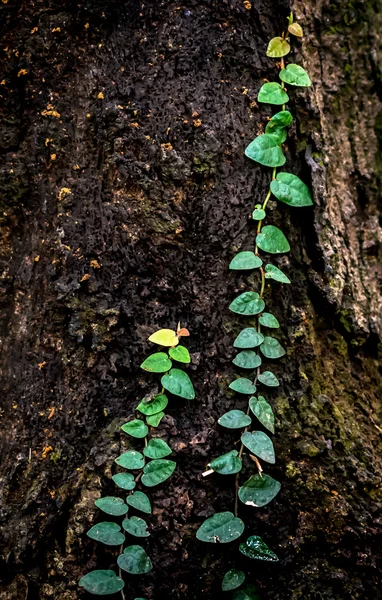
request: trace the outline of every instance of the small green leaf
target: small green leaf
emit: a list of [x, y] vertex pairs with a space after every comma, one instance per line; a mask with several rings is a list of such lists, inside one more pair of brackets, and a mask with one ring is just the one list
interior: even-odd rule
[[170, 372], [162, 377], [161, 382], [163, 387], [173, 394], [181, 397], [187, 399], [191, 400], [195, 398], [195, 393], [193, 385], [187, 373], [179, 369], [173, 368]]
[[124, 424], [121, 428], [123, 432], [136, 438], [145, 438], [148, 432], [148, 428], [143, 421], [139, 419], [136, 419]]
[[118, 465], [126, 469], [130, 469], [134, 470], [137, 469], [141, 469], [144, 465], [144, 457], [139, 451], [130, 450], [117, 457], [114, 462]]
[[264, 219], [266, 217], [266, 213], [263, 209], [259, 208], [257, 208], [253, 211], [252, 216], [253, 220], [259, 221]]
[[309, 188], [296, 176], [290, 173], [281, 172], [277, 174], [276, 179], [272, 181], [270, 186], [273, 194], [277, 199], [293, 207], [304, 207], [313, 205], [312, 197]]
[[197, 531], [196, 536], [200, 541], [214, 543], [227, 543], [235, 540], [241, 536], [244, 530], [244, 524], [242, 520], [236, 517], [230, 512], [220, 512], [222, 513], [217, 513], [204, 521]]
[[229, 266], [229, 269], [234, 270], [249, 270], [257, 268], [262, 265], [262, 260], [251, 251], [244, 251], [237, 254], [232, 260]]
[[146, 371], [156, 373], [163, 373], [168, 371], [171, 369], [172, 363], [167, 354], [163, 352], [158, 352], [160, 353], [155, 353], [151, 355], [141, 364], [141, 368]]
[[150, 559], [147, 555], [145, 551], [142, 547], [137, 545], [125, 547], [123, 554], [119, 555], [117, 561], [118, 566], [123, 570], [131, 574], [144, 574], [150, 572], [152, 569], [152, 564]]
[[261, 424], [273, 433], [274, 433], [274, 415], [271, 407], [268, 403], [263, 396], [258, 396], [258, 398], [254, 397], [250, 398], [249, 403], [250, 408], [252, 412], [257, 418]]
[[152, 334], [149, 338], [149, 342], [150, 341], [159, 345], [168, 347], [175, 346], [179, 343], [178, 337], [175, 331], [167, 329], [161, 329]]
[[273, 500], [275, 496], [279, 493], [281, 487], [280, 483], [269, 476], [265, 474], [261, 475], [257, 474], [250, 477], [239, 490], [238, 494], [240, 501], [247, 505], [257, 507], [263, 507]]
[[275, 82], [269, 82], [262, 85], [258, 95], [258, 101], [263, 103], [267, 103], [275, 105], [283, 105], [289, 101], [288, 95], [279, 83]]
[[246, 394], [254, 394], [256, 391], [256, 387], [249, 379], [245, 378], [239, 378], [235, 380], [229, 385], [229, 388], [239, 393]]
[[148, 416], [146, 419], [147, 424], [152, 427], [158, 427], [159, 424], [162, 419], [165, 415], [166, 414], [162, 411], [152, 416]]
[[245, 576], [244, 572], [236, 569], [230, 569], [224, 576], [222, 583], [222, 591], [230, 591], [235, 589], [239, 587], [243, 584], [245, 580]]
[[233, 344], [235, 348], [245, 349], [252, 348], [259, 346], [264, 340], [264, 336], [260, 333], [254, 328], [250, 327], [251, 328], [246, 328], [241, 331], [235, 340]]
[[229, 308], [232, 312], [243, 315], [252, 316], [262, 312], [265, 306], [265, 304], [263, 300], [257, 292], [244, 292], [239, 296], [230, 304]]
[[241, 352], [233, 359], [233, 363], [237, 366], [241, 368], [248, 369], [254, 369], [261, 365], [261, 357], [256, 354], [253, 350], [246, 350]]
[[134, 477], [132, 474], [128, 473], [119, 473], [111, 477], [117, 486], [124, 490], [129, 490], [127, 491], [133, 490], [136, 484], [135, 483]]
[[288, 64], [285, 69], [283, 69], [279, 72], [279, 76], [281, 80], [290, 85], [304, 87], [308, 87], [311, 85], [311, 81], [307, 72], [301, 66], [294, 64]]
[[218, 457], [212, 461], [209, 465], [211, 469], [218, 473], [223, 475], [227, 475], [234, 474], [240, 472], [242, 465], [242, 461], [240, 457], [238, 457], [238, 451], [233, 450], [219, 457]]
[[267, 386], [271, 387], [275, 387], [279, 386], [279, 381], [275, 375], [272, 372], [268, 371], [264, 371], [264, 372], [259, 374], [258, 377], [258, 381]]
[[257, 588], [255, 586], [251, 585], [246, 585], [243, 589], [235, 591], [232, 596], [232, 600], [261, 600], [261, 599], [257, 592]]
[[290, 51], [290, 45], [286, 40], [281, 37], [275, 37], [270, 40], [266, 53], [268, 57], [276, 58], [280, 58], [287, 55]]
[[191, 360], [190, 355], [188, 349], [183, 346], [180, 345], [173, 348], [170, 348], [169, 353], [169, 354], [173, 360], [186, 364], [190, 363]]
[[265, 132], [277, 136], [281, 145], [286, 140], [287, 136], [287, 127], [291, 124], [293, 119], [291, 113], [288, 111], [280, 111], [271, 118], [266, 127]]
[[278, 562], [278, 558], [263, 541], [259, 536], [250, 536], [245, 543], [240, 544], [239, 551], [248, 558], [262, 560], [270, 562]]
[[143, 484], [148, 487], [152, 487], [160, 484], [171, 476], [174, 471], [176, 467], [176, 463], [170, 460], [156, 459], [144, 466], [143, 474], [141, 480]]
[[121, 531], [121, 527], [113, 522], [101, 522], [94, 526], [87, 532], [87, 536], [92, 539], [100, 542], [106, 545], [115, 546], [123, 544], [125, 540], [125, 535]]
[[269, 134], [262, 134], [253, 140], [247, 147], [244, 154], [249, 158], [265, 166], [272, 167], [280, 167], [285, 164], [286, 160], [277, 136]]
[[147, 530], [147, 523], [140, 517], [133, 516], [129, 519], [124, 519], [122, 523], [123, 529], [130, 534], [137, 537], [147, 537], [151, 534]]
[[259, 323], [263, 326], [270, 328], [279, 328], [280, 326], [278, 321], [276, 317], [270, 313], [265, 312], [260, 315], [259, 319]]
[[79, 582], [79, 586], [84, 588], [88, 592], [94, 595], [107, 595], [116, 593], [121, 591], [125, 585], [123, 580], [110, 570], [94, 570], [82, 577]]
[[128, 507], [122, 499], [117, 497], [109, 496], [111, 497], [106, 497], [100, 498], [95, 501], [95, 505], [101, 510], [106, 513], [113, 516], [121, 516], [125, 515], [128, 511]]
[[242, 434], [241, 439], [244, 446], [250, 450], [254, 455], [263, 460], [274, 465], [275, 461], [275, 456], [273, 444], [269, 436], [259, 430], [254, 432], [246, 432]]
[[172, 453], [172, 450], [164, 440], [157, 438], [152, 438], [144, 449], [143, 454], [147, 457], [151, 459], [156, 459], [165, 457]]
[[218, 423], [222, 426], [231, 429], [236, 429], [246, 427], [251, 424], [252, 420], [250, 416], [245, 414], [243, 411], [235, 409], [228, 412], [223, 415], [218, 419]]
[[281, 230], [277, 227], [271, 225], [267, 225], [262, 228], [260, 233], [256, 236], [256, 243], [260, 249], [266, 252], [274, 254], [284, 253], [290, 251], [290, 246], [285, 236]]
[[139, 411], [143, 414], [149, 416], [156, 414], [164, 410], [168, 403], [168, 399], [166, 395], [162, 394], [158, 394], [152, 399], [148, 401], [145, 397], [135, 409]]
[[266, 336], [263, 343], [261, 344], [260, 349], [264, 356], [269, 359], [276, 359], [281, 357], [285, 355], [285, 350], [279, 342], [274, 337]]
[[272, 279], [281, 283], [285, 283], [290, 284], [291, 282], [287, 276], [279, 269], [276, 266], [269, 264], [265, 266], [265, 278], [270, 279]]
[[150, 501], [148, 497], [145, 493], [136, 490], [133, 494], [129, 495], [126, 499], [127, 504], [132, 507], [138, 510], [147, 514], [151, 514], [152, 510]]

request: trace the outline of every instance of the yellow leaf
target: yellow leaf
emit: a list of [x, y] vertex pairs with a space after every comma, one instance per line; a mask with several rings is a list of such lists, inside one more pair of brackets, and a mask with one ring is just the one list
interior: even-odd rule
[[288, 28], [289, 33], [298, 37], [303, 37], [303, 31], [301, 26], [297, 23], [293, 23], [289, 25]]
[[179, 342], [178, 338], [173, 330], [167, 329], [161, 329], [156, 332], [149, 337], [149, 341], [157, 344], [162, 346], [171, 347], [176, 346]]

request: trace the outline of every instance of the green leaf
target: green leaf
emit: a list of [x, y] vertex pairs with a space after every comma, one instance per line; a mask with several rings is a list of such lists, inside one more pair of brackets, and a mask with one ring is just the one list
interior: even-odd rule
[[274, 337], [266, 336], [263, 343], [261, 344], [260, 349], [264, 356], [269, 359], [276, 359], [281, 357], [285, 355], [285, 350], [279, 342]]
[[229, 385], [229, 388], [239, 393], [246, 394], [254, 394], [256, 391], [256, 387], [249, 379], [245, 378], [239, 378], [235, 380]]
[[139, 411], [145, 415], [150, 416], [158, 413], [164, 410], [168, 403], [168, 399], [166, 395], [162, 394], [157, 394], [153, 399], [149, 400], [144, 398], [136, 408]]
[[269, 264], [265, 266], [265, 278], [270, 279], [272, 279], [279, 282], [284, 283], [290, 284], [291, 282], [287, 276], [279, 269], [276, 266]]
[[265, 304], [263, 300], [257, 292], [244, 292], [239, 296], [230, 304], [229, 308], [232, 312], [243, 315], [252, 316], [262, 312], [265, 306]]
[[140, 517], [133, 516], [129, 519], [124, 519], [122, 523], [123, 529], [130, 534], [137, 537], [147, 537], [151, 534], [147, 530], [147, 523]]
[[147, 514], [151, 514], [152, 510], [150, 501], [148, 497], [145, 493], [136, 490], [133, 494], [129, 495], [126, 499], [127, 504], [132, 507], [138, 510]]
[[171, 369], [172, 363], [167, 354], [163, 352], [158, 352], [160, 353], [155, 353], [151, 355], [140, 365], [142, 369], [149, 372], [158, 373], [163, 373], [168, 371]]
[[279, 386], [279, 381], [275, 375], [272, 372], [268, 371], [264, 371], [264, 372], [259, 374], [258, 377], [258, 381], [267, 386], [271, 387], [275, 387]]
[[218, 457], [212, 461], [209, 465], [211, 469], [220, 474], [224, 475], [228, 475], [237, 473], [241, 470], [242, 466], [242, 461], [240, 457], [238, 457], [238, 451], [233, 450], [229, 452]]
[[261, 599], [257, 592], [257, 588], [255, 586], [251, 585], [246, 585], [243, 589], [235, 591], [232, 596], [232, 600], [261, 600]]
[[152, 564], [150, 559], [147, 555], [144, 549], [140, 546], [136, 545], [132, 545], [125, 548], [123, 554], [119, 555], [117, 561], [118, 566], [123, 570], [131, 574], [144, 574], [150, 572], [152, 569]]
[[168, 347], [175, 346], [180, 342], [177, 336], [175, 331], [168, 329], [161, 329], [154, 333], [149, 337], [149, 341], [150, 341], [159, 345]]
[[268, 403], [263, 396], [258, 396], [258, 398], [254, 397], [250, 398], [249, 403], [250, 408], [252, 412], [257, 418], [261, 424], [273, 433], [274, 433], [274, 415], [271, 407]]
[[148, 487], [152, 487], [160, 484], [171, 476], [174, 471], [176, 467], [176, 463], [170, 460], [156, 459], [144, 466], [144, 473], [142, 476], [141, 480], [143, 484]]
[[141, 469], [144, 465], [144, 457], [139, 451], [129, 450], [121, 455], [113, 461], [118, 465], [126, 469], [132, 469], [130, 470]]
[[162, 377], [161, 382], [163, 387], [173, 394], [181, 397], [187, 399], [191, 400], [195, 398], [195, 393], [193, 385], [188, 375], [183, 371], [179, 369], [173, 368], [170, 372]]
[[259, 221], [264, 219], [266, 215], [266, 212], [261, 208], [257, 208], [253, 211], [252, 216], [253, 220]]
[[258, 95], [258, 101], [263, 103], [267, 103], [275, 105], [283, 105], [289, 101], [288, 95], [279, 83], [275, 82], [269, 82], [262, 85]]
[[218, 419], [218, 423], [222, 426], [231, 429], [236, 429], [246, 427], [251, 424], [252, 420], [250, 416], [245, 414], [243, 411], [234, 409], [228, 412], [223, 415]]
[[134, 477], [132, 474], [128, 473], [119, 473], [111, 477], [113, 480], [118, 487], [124, 490], [129, 490], [127, 491], [133, 490], [136, 484], [135, 483]]
[[244, 530], [244, 524], [242, 520], [236, 517], [230, 512], [220, 512], [222, 513], [217, 513], [204, 521], [197, 531], [196, 536], [200, 541], [214, 543], [226, 543], [234, 541], [241, 536]]
[[261, 357], [257, 355], [254, 351], [250, 350], [246, 350], [241, 352], [234, 358], [232, 362], [237, 366], [241, 368], [248, 369], [252, 369], [256, 368], [261, 365]]
[[287, 136], [287, 127], [291, 124], [293, 119], [291, 113], [288, 111], [280, 111], [271, 118], [266, 127], [265, 132], [277, 136], [281, 145], [286, 140]]
[[124, 424], [121, 428], [123, 432], [136, 438], [145, 438], [148, 432], [148, 428], [143, 421], [139, 419], [136, 419]]
[[289, 252], [290, 246], [285, 236], [281, 230], [277, 227], [271, 225], [267, 225], [262, 228], [260, 233], [256, 237], [256, 243], [260, 249], [266, 252], [274, 254]]
[[251, 328], [246, 328], [241, 331], [235, 340], [233, 344], [235, 348], [245, 349], [252, 348], [259, 346], [264, 340], [264, 336], [260, 333], [254, 328], [250, 327]]
[[169, 353], [169, 354], [173, 360], [186, 364], [190, 363], [191, 359], [188, 349], [183, 346], [180, 345], [174, 348], [170, 348]]
[[148, 416], [146, 419], [147, 424], [152, 427], [158, 427], [159, 424], [162, 419], [165, 415], [166, 414], [162, 411], [152, 416]]
[[262, 134], [253, 140], [247, 147], [244, 154], [249, 158], [265, 166], [272, 167], [280, 167], [285, 164], [286, 160], [279, 142], [279, 138], [277, 136], [269, 134]]
[[239, 490], [238, 494], [240, 501], [247, 505], [257, 507], [263, 507], [273, 500], [275, 496], [279, 493], [281, 487], [280, 483], [268, 475], [264, 474], [261, 476], [258, 474], [250, 477]]
[[294, 22], [290, 23], [288, 27], [288, 31], [293, 35], [299, 37], [303, 37], [303, 32], [302, 27], [297, 23], [292, 23]]
[[273, 194], [277, 199], [293, 207], [304, 207], [313, 205], [312, 197], [309, 189], [301, 179], [290, 173], [283, 172], [277, 174], [276, 179], [272, 181], [270, 186]]
[[165, 457], [172, 453], [172, 450], [164, 440], [157, 438], [152, 438], [144, 449], [143, 454], [147, 457], [151, 459], [156, 459]]
[[116, 593], [121, 591], [125, 585], [123, 580], [110, 570], [94, 570], [82, 577], [79, 582], [79, 586], [84, 588], [88, 592], [94, 595], [107, 595]]
[[229, 266], [229, 269], [234, 270], [248, 270], [257, 268], [262, 265], [262, 260], [251, 251], [244, 251], [237, 254], [232, 260]]
[[245, 543], [240, 544], [239, 551], [248, 558], [262, 560], [270, 562], [278, 562], [278, 558], [263, 541], [259, 536], [250, 536]]
[[279, 76], [282, 81], [290, 85], [304, 87], [308, 87], [311, 85], [311, 81], [307, 72], [301, 66], [294, 64], [288, 64], [285, 69], [283, 69], [279, 72]]
[[128, 507], [122, 499], [113, 496], [106, 497], [100, 498], [95, 501], [95, 505], [101, 510], [106, 513], [113, 516], [121, 516], [125, 515], [128, 511]]
[[239, 587], [243, 584], [245, 580], [245, 576], [244, 572], [236, 569], [230, 569], [224, 576], [222, 583], [222, 591], [230, 591], [235, 589]]
[[121, 527], [117, 524], [113, 522], [101, 522], [94, 526], [87, 532], [87, 536], [92, 539], [100, 542], [106, 545], [115, 546], [123, 544], [125, 540], [125, 535], [121, 531]]
[[266, 53], [268, 57], [276, 58], [280, 58], [287, 55], [290, 51], [290, 45], [286, 40], [281, 37], [275, 37], [270, 40]]
[[242, 434], [241, 439], [244, 446], [250, 450], [254, 455], [263, 460], [274, 465], [275, 461], [275, 456], [273, 444], [269, 436], [259, 430], [254, 432], [246, 432]]
[[280, 326], [278, 321], [276, 317], [270, 313], [265, 312], [260, 315], [259, 319], [259, 323], [263, 326], [270, 328], [279, 328]]

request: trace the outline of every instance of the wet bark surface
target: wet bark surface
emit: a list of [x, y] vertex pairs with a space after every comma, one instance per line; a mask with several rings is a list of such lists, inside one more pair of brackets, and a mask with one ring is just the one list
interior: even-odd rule
[[[279, 496], [264, 509], [240, 508], [248, 534], [259, 534], [281, 558], [276, 566], [243, 561], [235, 545], [215, 546], [199, 543], [194, 535], [201, 522], [216, 511], [234, 509], [234, 481], [229, 477], [200, 477], [210, 459], [232, 448], [238, 437], [220, 429], [216, 421], [224, 411], [246, 404], [227, 389], [234, 373], [232, 340], [243, 324], [227, 310], [236, 292], [257, 288], [257, 277], [228, 274], [227, 265], [237, 249], [252, 249], [256, 231], [249, 218], [253, 205], [263, 199], [271, 177], [269, 171], [245, 159], [243, 148], [264, 129], [271, 108], [255, 103], [263, 79], [275, 80], [278, 67], [264, 55], [268, 39], [282, 31], [290, 7], [287, 1], [259, 0], [250, 7], [237, 0], [172, 2], [92, 1], [77, 2], [3, 0], [0, 10], [2, 36], [0, 211], [1, 401], [1, 600], [74, 599], [86, 597], [76, 583], [89, 569], [114, 567], [116, 552], [103, 550], [84, 535], [99, 518], [94, 499], [115, 489], [110, 482], [114, 458], [124, 449], [140, 446], [120, 436], [119, 428], [156, 381], [138, 367], [151, 348], [146, 338], [158, 327], [175, 327], [178, 321], [190, 329], [191, 376], [198, 394], [193, 403], [173, 398], [158, 431], [174, 450], [178, 469], [168, 482], [152, 492], [151, 536], [145, 544], [155, 567], [150, 575], [128, 578], [127, 598], [221, 598], [220, 581], [228, 567], [243, 567], [263, 599], [380, 599], [381, 545], [380, 373], [378, 355], [381, 331], [380, 194], [382, 119], [381, 91], [380, 2], [296, 2], [293, 7], [307, 34], [303, 42], [295, 42], [292, 58], [306, 67], [315, 83], [310, 90], [292, 92], [290, 108], [296, 117], [286, 151], [288, 167], [314, 190], [315, 208], [293, 212], [271, 201], [268, 222], [282, 227], [292, 245], [291, 255], [276, 259], [294, 285], [266, 289], [267, 305], [281, 322], [280, 338], [289, 353], [274, 369], [283, 386], [268, 395], [276, 414], [276, 465], [266, 470], [283, 484]], [[254, 471], [247, 462], [244, 477]]]

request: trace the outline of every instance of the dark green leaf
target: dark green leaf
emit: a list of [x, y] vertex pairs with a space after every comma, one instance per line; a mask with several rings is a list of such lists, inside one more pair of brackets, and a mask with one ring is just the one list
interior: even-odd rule
[[238, 453], [235, 449], [219, 457], [218, 457], [212, 461], [209, 465], [211, 469], [220, 474], [224, 475], [228, 475], [237, 473], [241, 470], [242, 466], [242, 460], [238, 457]]
[[252, 218], [257, 221], [263, 220], [264, 219], [266, 215], [265, 211], [261, 208], [257, 208], [253, 211], [252, 216]]
[[246, 432], [242, 434], [241, 439], [244, 446], [250, 450], [250, 452], [259, 458], [269, 463], [274, 464], [275, 462], [275, 456], [273, 444], [269, 436], [259, 430], [254, 432]]
[[147, 424], [151, 426], [152, 427], [158, 427], [159, 424], [162, 419], [165, 415], [166, 414], [162, 411], [152, 416], [148, 416], [146, 419]]
[[233, 312], [239, 314], [251, 316], [255, 315], [261, 312], [264, 308], [265, 304], [263, 300], [257, 292], [244, 292], [239, 296], [230, 304], [229, 309]]
[[285, 350], [280, 343], [276, 339], [269, 336], [266, 336], [263, 343], [261, 344], [260, 349], [264, 356], [269, 359], [276, 359], [281, 357], [285, 355]]
[[131, 469], [133, 470], [142, 468], [144, 465], [144, 457], [139, 451], [129, 450], [121, 455], [115, 459], [115, 463], [122, 467], [126, 469]]
[[250, 536], [245, 543], [240, 544], [239, 550], [243, 554], [248, 558], [262, 560], [270, 562], [278, 562], [278, 558], [263, 541], [259, 536]]
[[176, 467], [176, 462], [169, 460], [158, 459], [153, 460], [144, 467], [144, 473], [142, 476], [141, 480], [143, 484], [148, 487], [152, 487], [158, 485], [170, 477], [174, 471]]
[[145, 493], [136, 490], [133, 494], [129, 495], [126, 499], [127, 504], [132, 507], [138, 510], [147, 514], [151, 514], [152, 510], [150, 501], [148, 497]]
[[273, 500], [280, 490], [281, 486], [279, 482], [275, 480], [271, 477], [265, 474], [261, 476], [258, 474], [250, 477], [239, 490], [238, 495], [240, 500], [247, 505], [257, 507], [263, 507]]
[[190, 355], [188, 349], [183, 346], [180, 345], [173, 348], [170, 348], [169, 353], [172, 359], [182, 363], [186, 364], [190, 363], [191, 360]]
[[233, 363], [237, 366], [241, 368], [248, 369], [252, 369], [256, 368], [261, 365], [261, 357], [257, 355], [254, 351], [250, 350], [246, 350], [241, 352], [233, 359]]
[[122, 489], [130, 491], [131, 490], [133, 490], [136, 484], [135, 483], [134, 477], [132, 474], [128, 473], [119, 473], [115, 475], [112, 478], [116, 485]]
[[284, 165], [286, 161], [286, 159], [283, 153], [278, 137], [270, 134], [262, 134], [253, 140], [247, 147], [244, 154], [249, 158], [265, 166], [272, 167], [280, 167]]
[[158, 352], [160, 353], [155, 353], [151, 355], [141, 364], [141, 368], [149, 372], [158, 373], [163, 373], [168, 371], [171, 369], [172, 363], [167, 354], [163, 352]]
[[109, 496], [111, 497], [106, 497], [100, 498], [95, 501], [95, 505], [101, 510], [106, 513], [113, 516], [121, 516], [125, 515], [128, 511], [128, 507], [122, 499], [117, 497]]
[[229, 266], [230, 270], [249, 270], [257, 268], [262, 265], [262, 260], [251, 251], [244, 251], [237, 254], [232, 260]]
[[272, 181], [270, 186], [273, 194], [277, 199], [293, 207], [302, 207], [311, 206], [313, 203], [312, 197], [309, 189], [301, 179], [290, 173], [281, 172], [277, 174], [276, 179]]
[[289, 100], [288, 94], [284, 90], [281, 85], [276, 82], [271, 82], [263, 84], [261, 88], [258, 95], [258, 101], [263, 103], [267, 103], [275, 105], [282, 105], [288, 102]]
[[243, 378], [239, 378], [235, 380], [229, 385], [229, 388], [239, 393], [248, 394], [252, 394], [256, 392], [256, 387], [249, 379]]
[[289, 252], [290, 246], [285, 236], [281, 230], [277, 227], [271, 225], [267, 225], [262, 228], [260, 233], [256, 237], [256, 243], [260, 249], [266, 252], [274, 254]]
[[164, 440], [157, 438], [152, 438], [144, 449], [143, 454], [147, 457], [151, 459], [155, 459], [162, 458], [171, 454], [172, 450]]
[[222, 583], [222, 591], [230, 591], [235, 589], [239, 587], [243, 584], [245, 580], [245, 576], [244, 572], [236, 569], [230, 569], [224, 576]]
[[164, 410], [168, 403], [168, 399], [166, 395], [162, 394], [158, 394], [152, 399], [148, 401], [145, 397], [135, 409], [146, 415], [151, 416], [160, 412]]
[[270, 279], [274, 279], [274, 280], [282, 283], [286, 283], [290, 284], [291, 282], [287, 276], [279, 269], [276, 266], [269, 264], [265, 267], [266, 274], [265, 272], [265, 278]]
[[267, 386], [271, 387], [275, 387], [279, 386], [279, 381], [275, 375], [272, 372], [268, 371], [264, 371], [264, 372], [259, 374], [258, 377], [258, 381]]
[[121, 428], [123, 432], [132, 436], [136, 438], [145, 438], [148, 432], [148, 429], [145, 423], [142, 420], [136, 419], [124, 424]]
[[123, 580], [110, 570], [94, 570], [82, 577], [79, 582], [79, 586], [84, 588], [88, 592], [94, 595], [107, 595], [119, 592], [123, 589], [124, 585]]
[[125, 535], [121, 531], [121, 527], [113, 522], [101, 522], [94, 526], [87, 532], [87, 536], [92, 539], [111, 546], [117, 546], [123, 544], [125, 540]]
[[245, 414], [243, 411], [235, 409], [228, 412], [223, 415], [218, 419], [218, 423], [222, 426], [231, 429], [236, 429], [246, 427], [251, 424], [252, 420], [250, 416]]
[[264, 340], [264, 336], [260, 333], [254, 328], [250, 327], [251, 328], [246, 328], [242, 330], [235, 340], [233, 344], [235, 348], [245, 349], [252, 348], [259, 346]]
[[277, 136], [280, 144], [286, 141], [287, 134], [287, 127], [291, 124], [292, 120], [292, 114], [288, 111], [280, 111], [271, 118], [266, 127], [265, 132]]
[[163, 387], [173, 394], [181, 397], [187, 399], [191, 400], [195, 398], [195, 393], [193, 385], [188, 375], [184, 371], [177, 369], [173, 368], [170, 372], [162, 377], [161, 382]]
[[250, 398], [249, 403], [250, 408], [253, 414], [257, 417], [261, 424], [273, 433], [274, 433], [274, 415], [271, 407], [262, 395], [257, 398]]
[[227, 543], [235, 540], [240, 537], [244, 530], [244, 524], [242, 520], [236, 517], [230, 512], [220, 512], [205, 520], [196, 533], [196, 537], [201, 541], [213, 543]]
[[276, 317], [270, 313], [265, 312], [260, 315], [259, 319], [259, 323], [263, 326], [270, 328], [279, 328], [280, 326], [278, 321]]
[[147, 537], [151, 534], [147, 530], [147, 523], [140, 517], [133, 516], [129, 519], [124, 519], [122, 523], [122, 528], [130, 534], [137, 537]]
[[304, 87], [308, 87], [311, 85], [311, 81], [307, 72], [301, 66], [294, 64], [288, 64], [285, 69], [283, 69], [279, 72], [279, 76], [281, 80], [290, 85]]
[[237, 590], [233, 593], [232, 600], [261, 600], [261, 599], [257, 592], [257, 588], [252, 585], [248, 585], [243, 588], [244, 589], [238, 590]]
[[286, 40], [281, 37], [275, 37], [270, 40], [266, 53], [268, 57], [276, 58], [280, 58], [287, 55], [290, 51], [290, 45]]
[[142, 547], [137, 545], [125, 547], [123, 554], [119, 555], [117, 561], [119, 567], [123, 570], [131, 574], [144, 574], [150, 572], [152, 569], [152, 564], [150, 559], [147, 555], [145, 551]]

